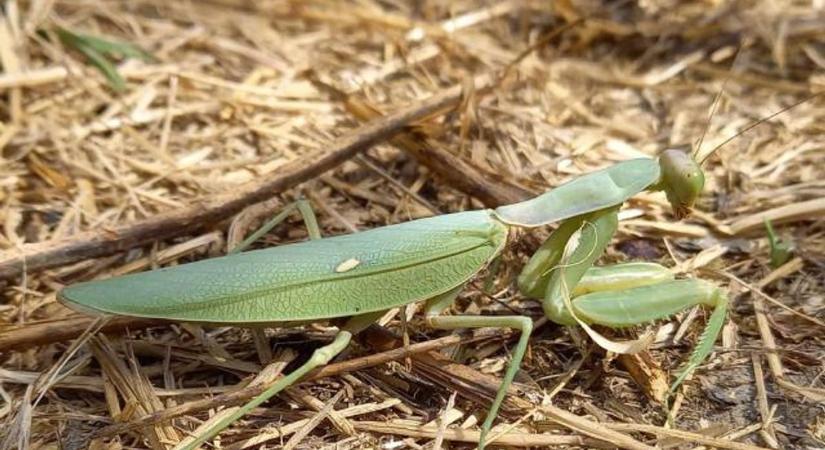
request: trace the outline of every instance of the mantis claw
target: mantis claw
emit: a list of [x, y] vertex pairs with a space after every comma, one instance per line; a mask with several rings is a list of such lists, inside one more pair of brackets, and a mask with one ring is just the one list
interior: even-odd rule
[[673, 274], [663, 266], [650, 263], [628, 263], [602, 267], [591, 267], [604, 251], [617, 227], [617, 208], [611, 208], [568, 219], [555, 231], [529, 261], [519, 278], [519, 286], [525, 295], [537, 297], [540, 292], [545, 313], [553, 321], [566, 325], [581, 325], [596, 342], [611, 351], [622, 353], [634, 353], [646, 347], [646, 340], [617, 343], [603, 337], [588, 326], [594, 324], [616, 328], [631, 326], [665, 318], [695, 305], [704, 305], [715, 309], [693, 353], [672, 384], [669, 393], [675, 392], [678, 387], [709, 355], [720, 332], [726, 312], [727, 298], [722, 290], [710, 283], [701, 280], [689, 279], [674, 280]]

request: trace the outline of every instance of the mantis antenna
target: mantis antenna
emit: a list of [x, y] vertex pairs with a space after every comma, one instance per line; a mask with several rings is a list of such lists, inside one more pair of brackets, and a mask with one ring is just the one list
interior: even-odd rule
[[752, 123], [743, 129], [743, 130], [727, 139], [710, 151], [699, 163], [701, 165], [711, 156], [725, 145], [734, 139], [749, 131], [757, 126], [769, 121], [775, 117], [796, 107], [813, 99], [825, 94], [825, 90], [821, 92], [815, 93], [794, 103], [775, 112]]
[[[798, 106], [824, 94], [825, 90], [810, 95], [765, 117], [759, 119], [746, 126], [743, 130], [726, 139], [721, 143], [715, 147], [699, 161], [699, 166], [703, 165], [708, 158], [714, 154], [728, 143], [758, 126]], [[725, 78], [719, 91], [716, 95], [713, 102], [702, 134], [696, 145], [696, 149], [693, 155], [694, 160], [701, 155], [701, 147], [706, 136], [712, 119], [716, 112], [726, 85], [731, 78], [733, 69], [735, 68], [742, 53], [742, 47], [740, 47], [735, 54], [734, 59], [731, 65], [731, 70]]]
[[725, 78], [719, 90], [715, 96], [702, 133], [696, 145], [696, 150], [693, 155], [693, 159], [698, 158], [700, 154], [702, 145], [710, 126], [711, 121], [715, 114], [726, 86], [732, 75], [733, 68], [735, 69], [742, 51], [742, 47], [740, 46], [735, 53], [733, 62], [731, 64], [731, 70]]

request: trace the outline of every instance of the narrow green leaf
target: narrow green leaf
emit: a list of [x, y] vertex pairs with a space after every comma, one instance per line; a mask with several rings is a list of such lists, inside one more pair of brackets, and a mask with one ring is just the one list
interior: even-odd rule
[[94, 36], [74, 32], [58, 26], [56, 33], [63, 44], [78, 51], [86, 57], [90, 63], [104, 75], [112, 88], [119, 92], [125, 91], [126, 85], [125, 81], [119, 73], [112, 61], [117, 59], [130, 58], [140, 59], [146, 61], [155, 61], [154, 57], [145, 51], [130, 43], [120, 42]]
[[770, 266], [775, 269], [783, 265], [791, 258], [794, 248], [793, 242], [782, 240], [778, 238], [769, 219], [765, 219], [764, 222], [765, 225], [770, 247]]

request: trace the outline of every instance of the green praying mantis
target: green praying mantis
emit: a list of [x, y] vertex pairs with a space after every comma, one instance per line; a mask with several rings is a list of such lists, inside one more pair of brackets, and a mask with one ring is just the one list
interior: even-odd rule
[[291, 326], [333, 319], [342, 324], [332, 342], [316, 350], [309, 360], [229, 416], [222, 419], [184, 448], [191, 450], [215, 436], [227, 426], [301, 378], [311, 370], [325, 364], [346, 348], [353, 335], [367, 327], [390, 309], [422, 301], [427, 325], [439, 329], [494, 327], [515, 329], [521, 333], [494, 401], [482, 425], [479, 448], [483, 448], [495, 417], [525, 353], [533, 324], [530, 318], [518, 315], [496, 316], [444, 315], [464, 286], [504, 250], [513, 227], [534, 228], [561, 222], [531, 258], [517, 279], [519, 288], [526, 295], [541, 300], [547, 318], [565, 325], [624, 327], [663, 318], [698, 304], [714, 309], [695, 351], [674, 381], [671, 392], [708, 356], [725, 319], [727, 298], [724, 292], [713, 284], [697, 279], [675, 279], [665, 267], [650, 263], [630, 263], [593, 268], [617, 229], [620, 204], [643, 190], [663, 190], [678, 217], [687, 214], [704, 187], [704, 174], [690, 155], [678, 150], [666, 150], [657, 158], [632, 159], [580, 177], [532, 199], [494, 209], [468, 211], [421, 219], [356, 233], [322, 239], [314, 215], [306, 202], [291, 206], [241, 244], [241, 249], [298, 208], [309, 230], [309, 241], [246, 252], [147, 272], [72, 285], [60, 291], [59, 298], [66, 305], [85, 312], [225, 325], [260, 326]]

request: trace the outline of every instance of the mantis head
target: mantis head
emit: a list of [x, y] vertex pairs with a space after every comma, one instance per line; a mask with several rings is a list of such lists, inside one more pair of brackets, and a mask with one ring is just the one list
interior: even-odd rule
[[[697, 161], [705, 135], [703, 134], [698, 143], [696, 151], [692, 156], [687, 152], [674, 149], [665, 150], [659, 157], [660, 173], [660, 180], [654, 187], [660, 190], [664, 190], [676, 216], [682, 218], [688, 215], [704, 186], [704, 175], [701, 166], [708, 158], [734, 139], [777, 116], [806, 102], [825, 94], [825, 90], [808, 96], [767, 116], [753, 122], [737, 133], [724, 141], [709, 152], [699, 161]], [[717, 95], [708, 118], [708, 125], [715, 111], [721, 95]], [[704, 132], [707, 132], [707, 125]]]
[[701, 193], [704, 186], [704, 175], [699, 163], [692, 158], [689, 154], [679, 150], [671, 149], [664, 151], [659, 158], [659, 163], [661, 171], [661, 177], [659, 183], [659, 188], [664, 190], [676, 216], [680, 218], [687, 216]]

